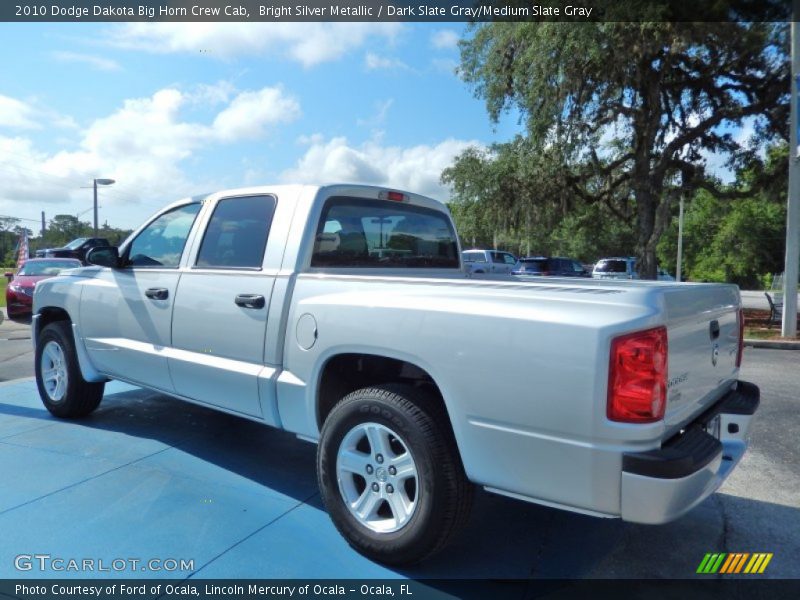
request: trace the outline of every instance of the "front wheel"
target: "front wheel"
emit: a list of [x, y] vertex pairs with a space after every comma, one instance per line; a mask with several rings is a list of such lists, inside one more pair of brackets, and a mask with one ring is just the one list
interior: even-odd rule
[[438, 399], [421, 390], [405, 386], [381, 386], [358, 390], [345, 397], [333, 409], [323, 425], [318, 452], [318, 478], [323, 501], [336, 527], [352, 547], [369, 558], [392, 565], [402, 565], [418, 562], [444, 547], [467, 520], [471, 506], [472, 488], [467, 480], [445, 412], [439, 408]]
[[38, 390], [44, 405], [53, 415], [63, 418], [76, 418], [85, 416], [95, 410], [103, 398], [104, 382], [95, 383], [84, 380], [79, 367], [71, 329], [66, 321], [58, 321], [45, 326], [37, 339], [35, 359], [35, 373]]

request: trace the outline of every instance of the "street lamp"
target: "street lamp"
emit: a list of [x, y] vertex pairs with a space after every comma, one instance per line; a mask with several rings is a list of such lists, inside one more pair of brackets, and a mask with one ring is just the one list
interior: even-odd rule
[[93, 178], [94, 202], [93, 206], [94, 214], [94, 237], [98, 237], [98, 206], [97, 185], [111, 185], [115, 183], [115, 179], [101, 178]]

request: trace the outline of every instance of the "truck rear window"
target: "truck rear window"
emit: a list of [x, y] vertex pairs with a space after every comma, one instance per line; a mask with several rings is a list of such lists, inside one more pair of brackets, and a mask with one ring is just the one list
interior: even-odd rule
[[594, 270], [598, 272], [621, 273], [627, 273], [627, 263], [623, 260], [604, 260], [599, 262], [598, 262]]
[[455, 233], [448, 218], [441, 212], [398, 202], [342, 197], [332, 197], [325, 203], [317, 230], [311, 263], [311, 267], [388, 268], [460, 268]]

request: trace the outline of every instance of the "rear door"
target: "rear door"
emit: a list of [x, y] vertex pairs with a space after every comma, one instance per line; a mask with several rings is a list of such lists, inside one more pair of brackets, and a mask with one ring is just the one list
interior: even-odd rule
[[[277, 271], [265, 264], [265, 254], [277, 201], [274, 195], [263, 194], [221, 198], [215, 204], [204, 233], [192, 253], [189, 266], [183, 273], [177, 290], [172, 325], [172, 341], [174, 348], [168, 362], [177, 394], [196, 400], [253, 416], [263, 416], [259, 396], [259, 377], [264, 369], [264, 350], [269, 307]], [[283, 248], [275, 248], [279, 257]]]

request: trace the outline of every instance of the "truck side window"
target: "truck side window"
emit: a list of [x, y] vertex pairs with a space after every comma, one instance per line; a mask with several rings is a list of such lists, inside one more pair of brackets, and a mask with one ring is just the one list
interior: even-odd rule
[[261, 268], [268, 236], [276, 204], [275, 197], [263, 195], [222, 199], [217, 204], [205, 232], [198, 254], [196, 266], [204, 268]]
[[460, 268], [455, 234], [445, 214], [435, 210], [397, 202], [345, 197], [333, 197], [326, 201], [317, 229], [311, 263], [312, 267], [381, 268]]
[[127, 251], [127, 266], [140, 267], [156, 267], [177, 268], [190, 231], [201, 206], [201, 203], [192, 203], [174, 209], [159, 216], [144, 228], [133, 241]]

